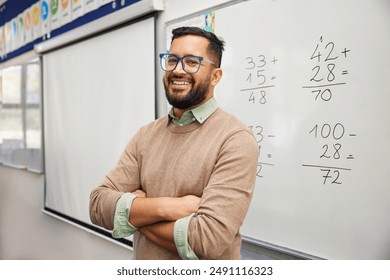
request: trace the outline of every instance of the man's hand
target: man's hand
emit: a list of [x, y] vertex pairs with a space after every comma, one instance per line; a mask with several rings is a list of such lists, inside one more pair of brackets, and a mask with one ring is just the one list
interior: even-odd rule
[[136, 227], [140, 228], [141, 227], [163, 221], [175, 221], [198, 211], [200, 202], [200, 198], [193, 195], [189, 195], [182, 197], [174, 198], [176, 197], [159, 197], [147, 198], [145, 192], [138, 190], [133, 193], [139, 196], [133, 200], [132, 206], [130, 212], [129, 222]]
[[137, 197], [142, 198], [146, 198], [146, 194], [143, 190], [139, 189], [137, 190], [133, 192], [131, 192], [137, 196]]
[[[155, 207], [162, 207], [162, 214], [163, 219], [161, 221], [154, 223], [145, 225], [139, 228], [139, 231], [143, 234], [150, 240], [155, 243], [173, 252], [177, 252], [176, 246], [174, 240], [173, 234], [175, 221], [179, 219], [187, 216], [197, 211], [201, 200], [199, 197], [192, 195], [187, 195], [187, 196], [176, 198], [170, 198], [166, 197], [156, 198], [156, 202]], [[134, 201], [140, 201], [144, 199], [135, 199]]]
[[166, 218], [167, 221], [175, 221], [179, 219], [187, 216], [197, 211], [199, 207], [200, 202], [200, 198], [196, 196], [192, 195], [185, 195], [187, 196], [176, 198], [169, 198], [169, 200], [165, 208], [163, 208], [164, 214], [163, 214]]

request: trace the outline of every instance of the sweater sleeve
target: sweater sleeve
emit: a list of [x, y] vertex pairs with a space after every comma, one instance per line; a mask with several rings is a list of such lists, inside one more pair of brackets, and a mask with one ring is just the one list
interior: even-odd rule
[[235, 133], [226, 140], [222, 146], [219, 152], [218, 158], [208, 184], [204, 190], [197, 215], [192, 218], [189, 224], [188, 231], [188, 238], [190, 246], [196, 255], [201, 259], [218, 259], [232, 244], [237, 236], [246, 214], [253, 194], [256, 176], [257, 163], [259, 150], [255, 139], [253, 135], [250, 131], [242, 130]]
[[114, 229], [114, 220], [117, 203], [124, 193], [129, 193], [141, 188], [140, 184], [137, 147], [137, 135], [135, 135], [126, 146], [120, 157], [118, 162], [112, 170], [108, 173], [99, 186], [92, 190], [90, 197], [89, 211], [91, 221], [95, 224], [110, 230]]

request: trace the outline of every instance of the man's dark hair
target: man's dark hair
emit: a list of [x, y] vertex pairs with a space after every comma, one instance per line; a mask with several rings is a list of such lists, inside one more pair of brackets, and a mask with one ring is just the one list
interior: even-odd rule
[[172, 30], [172, 41], [182, 36], [187, 35], [195, 35], [200, 36], [205, 38], [209, 40], [209, 45], [207, 51], [216, 59], [215, 64], [216, 62], [216, 67], [220, 67], [222, 58], [222, 52], [224, 51], [224, 47], [225, 43], [222, 39], [217, 37], [214, 33], [206, 31], [200, 28], [196, 27], [191, 27], [183, 26], [185, 27], [180, 27]]

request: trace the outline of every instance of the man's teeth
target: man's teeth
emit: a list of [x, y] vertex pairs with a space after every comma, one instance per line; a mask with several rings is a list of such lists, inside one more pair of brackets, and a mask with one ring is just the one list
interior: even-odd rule
[[173, 81], [173, 84], [180, 85], [189, 85], [190, 83], [189, 82], [181, 81]]

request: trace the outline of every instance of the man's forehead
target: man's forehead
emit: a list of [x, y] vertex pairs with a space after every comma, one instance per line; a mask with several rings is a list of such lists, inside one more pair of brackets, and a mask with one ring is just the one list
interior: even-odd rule
[[174, 39], [171, 44], [170, 50], [180, 51], [181, 50], [192, 50], [197, 51], [206, 52], [209, 44], [209, 40], [201, 36], [195, 35], [184, 35], [182, 36]]

